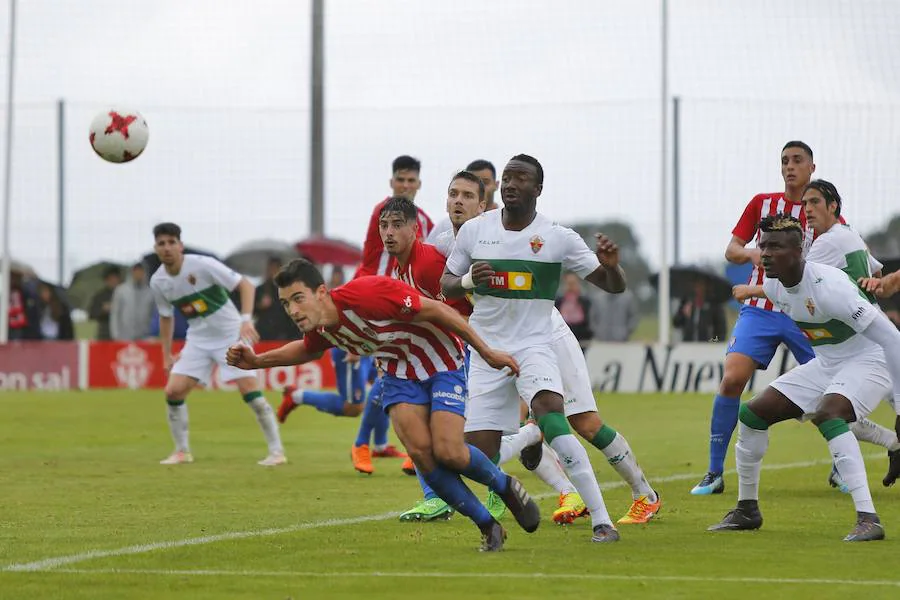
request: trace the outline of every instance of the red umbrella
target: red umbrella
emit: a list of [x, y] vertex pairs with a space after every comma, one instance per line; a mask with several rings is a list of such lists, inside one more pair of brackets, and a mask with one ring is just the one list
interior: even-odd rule
[[296, 250], [307, 259], [317, 264], [330, 264], [344, 266], [354, 266], [360, 263], [362, 258], [362, 252], [360, 248], [345, 241], [322, 237], [314, 236], [301, 241], [295, 244]]

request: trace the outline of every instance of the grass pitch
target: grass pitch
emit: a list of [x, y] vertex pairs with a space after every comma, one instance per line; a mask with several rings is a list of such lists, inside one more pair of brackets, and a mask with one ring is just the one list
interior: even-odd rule
[[[612, 395], [600, 397], [601, 415], [626, 436], [664, 502], [660, 516], [647, 526], [623, 527], [620, 544], [591, 545], [589, 519], [561, 529], [548, 520], [556, 499], [517, 463], [508, 465], [534, 495], [543, 494], [544, 523], [534, 535], [524, 534], [507, 515], [503, 523], [511, 535], [503, 554], [478, 554], [478, 532], [464, 517], [433, 524], [401, 524], [395, 517], [419, 496], [416, 480], [401, 473], [399, 460], [378, 459], [374, 476], [357, 475], [347, 459], [359, 420], [327, 416], [304, 406], [293, 413], [282, 430], [290, 465], [269, 470], [255, 464], [267, 452], [254, 417], [235, 393], [197, 393], [189, 401], [194, 464], [169, 468], [156, 464], [171, 451], [163, 400], [159, 392], [84, 392], [0, 394], [0, 499], [0, 598], [112, 599], [461, 598], [584, 598], [644, 595], [661, 598], [729, 597], [896, 598], [900, 582], [893, 559], [900, 530], [900, 489], [883, 489], [880, 481], [887, 463], [883, 450], [863, 445], [875, 502], [887, 530], [887, 541], [855, 545], [841, 542], [856, 517], [849, 497], [827, 487], [829, 451], [814, 426], [790, 422], [774, 427], [762, 477], [761, 506], [766, 523], [760, 532], [712, 534], [704, 531], [735, 503], [737, 482], [733, 473], [727, 477], [725, 495], [697, 498], [687, 493], [706, 468], [709, 397], [686, 395]], [[589, 448], [611, 512], [616, 519], [626, 511], [631, 495], [597, 451]], [[894, 421], [886, 409], [873, 417], [886, 425]]]

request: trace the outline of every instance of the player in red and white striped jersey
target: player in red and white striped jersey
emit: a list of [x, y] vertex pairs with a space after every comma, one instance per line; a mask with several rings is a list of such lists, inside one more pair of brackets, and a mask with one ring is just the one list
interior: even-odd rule
[[507, 534], [458, 476], [462, 475], [486, 485], [500, 496], [526, 532], [536, 530], [540, 520], [539, 509], [518, 481], [500, 471], [480, 450], [464, 442], [460, 431], [456, 437], [443, 433], [444, 412], [432, 412], [437, 405], [455, 400], [462, 404], [467, 395], [463, 359], [463, 339], [494, 369], [508, 368], [518, 375], [518, 365], [510, 355], [488, 347], [461, 315], [445, 304], [420, 295], [413, 287], [391, 278], [363, 276], [329, 292], [319, 271], [307, 260], [297, 259], [282, 269], [275, 278], [282, 305], [304, 334], [304, 339], [258, 356], [246, 345], [233, 345], [228, 352], [228, 363], [243, 369], [295, 365], [317, 359], [327, 348], [338, 347], [355, 354], [375, 356], [384, 364], [382, 404], [389, 414], [395, 430], [428, 484], [453, 508], [474, 521], [483, 534], [482, 550], [500, 550]]
[[[362, 261], [353, 277], [373, 275], [388, 275], [392, 272], [396, 262], [385, 249], [379, 233], [379, 220], [382, 209], [389, 197], [374, 206], [370, 219], [363, 248]], [[421, 162], [412, 157], [404, 155], [396, 158], [392, 164], [392, 177], [390, 181], [393, 197], [404, 197], [414, 201], [417, 193], [421, 186], [420, 174]], [[418, 239], [425, 240], [433, 227], [433, 222], [423, 209], [418, 208]]]
[[[720, 494], [724, 489], [723, 470], [728, 447], [737, 422], [741, 395], [755, 370], [767, 368], [780, 343], [785, 343], [800, 364], [806, 363], [814, 357], [809, 341], [793, 321], [779, 311], [766, 299], [753, 299], [742, 306], [738, 320], [732, 332], [724, 364], [724, 375], [714, 400], [710, 426], [709, 463], [708, 473], [690, 492], [694, 495]], [[789, 141], [783, 148], [781, 154], [781, 171], [785, 186], [784, 193], [761, 194], [754, 197], [748, 204], [734, 229], [725, 253], [726, 259], [737, 264], [753, 263], [750, 285], [761, 285], [763, 274], [758, 247], [745, 248], [750, 241], [759, 238], [758, 224], [763, 217], [777, 213], [788, 214], [800, 219], [805, 228], [805, 217], [801, 202], [804, 189], [815, 170], [812, 149], [802, 141]], [[811, 244], [813, 235], [807, 235], [807, 244]]]
[[[353, 277], [377, 275], [390, 276], [396, 262], [384, 248], [379, 232], [379, 217], [384, 204], [392, 197], [404, 197], [414, 201], [421, 184], [420, 174], [421, 162], [406, 154], [393, 159], [390, 184], [393, 195], [375, 205], [371, 215], [363, 247], [362, 260]], [[388, 418], [377, 404], [382, 389], [380, 379], [376, 379], [368, 394], [356, 438], [351, 448], [350, 455], [354, 468], [361, 472], [370, 474], [374, 472], [372, 457], [403, 457], [402, 453], [397, 453], [387, 442]], [[417, 218], [419, 239], [424, 240], [433, 227], [432, 221], [422, 209], [418, 208]], [[348, 357], [343, 351], [336, 349], [331, 352], [336, 366], [356, 359], [352, 355]], [[412, 462], [407, 456], [401, 470], [411, 475], [416, 473]]]

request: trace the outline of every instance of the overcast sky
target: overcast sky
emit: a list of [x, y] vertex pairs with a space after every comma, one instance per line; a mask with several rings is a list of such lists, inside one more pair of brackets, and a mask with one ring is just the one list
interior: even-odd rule
[[[295, 241], [308, 234], [309, 3], [279, 0], [106, 1], [19, 0], [16, 73], [16, 115], [11, 242], [14, 256], [34, 265], [43, 277], [56, 279], [57, 162], [55, 101], [66, 98], [66, 272], [102, 258], [131, 262], [150, 249], [152, 224], [162, 219], [181, 222], [187, 242], [225, 255], [245, 241], [266, 237]], [[500, 167], [514, 153], [527, 152], [543, 161], [547, 181], [539, 209], [561, 221], [623, 219], [633, 223], [648, 259], [658, 265], [660, 217], [660, 16], [656, 1], [431, 0], [326, 0], [327, 139], [326, 233], [361, 243], [372, 205], [386, 194], [393, 156], [407, 152], [423, 160], [423, 187], [417, 201], [439, 219], [450, 174], [474, 158], [489, 158]], [[846, 217], [866, 233], [900, 210], [900, 115], [900, 2], [889, 0], [670, 0], [670, 92], [683, 98], [680, 145], [681, 254], [683, 261], [718, 260], [742, 209], [753, 193], [780, 190], [779, 150], [787, 139], [802, 138], [815, 148], [819, 175], [833, 180], [847, 200]], [[133, 106], [147, 117], [151, 132], [147, 153], [129, 165], [108, 165], [93, 155], [86, 137], [92, 114], [115, 105]], [[0, 3], [0, 33], [9, 30], [6, 3]], [[6, 38], [0, 68], [5, 82]]]

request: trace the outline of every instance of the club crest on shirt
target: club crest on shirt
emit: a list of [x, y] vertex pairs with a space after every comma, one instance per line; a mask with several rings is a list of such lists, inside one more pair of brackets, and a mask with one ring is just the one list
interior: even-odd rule
[[530, 246], [533, 253], [537, 255], [544, 245], [544, 240], [538, 235], [534, 235], [530, 240]]
[[810, 315], [813, 316], [815, 315], [815, 311], [816, 307], [814, 302], [811, 298], [807, 298], [805, 305]]
[[191, 286], [196, 285], [197, 281], [197, 277], [193, 274], [189, 274], [186, 279]]

